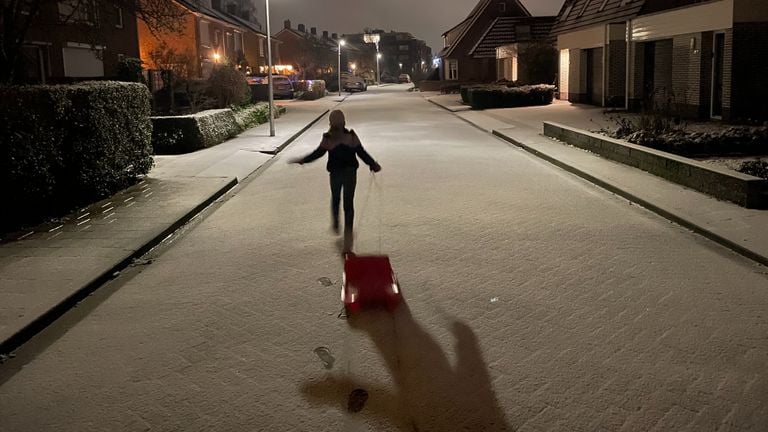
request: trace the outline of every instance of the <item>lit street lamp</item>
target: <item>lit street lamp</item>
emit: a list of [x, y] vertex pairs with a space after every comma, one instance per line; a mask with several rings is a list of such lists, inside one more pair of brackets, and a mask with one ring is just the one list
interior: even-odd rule
[[338, 84], [339, 88], [338, 91], [340, 97], [341, 95], [342, 88], [341, 85], [341, 47], [345, 45], [345, 41], [341, 38], [338, 43], [338, 70], [337, 68], [338, 76]]
[[379, 60], [381, 58], [381, 54], [379, 52], [379, 48], [380, 34], [374, 33], [368, 34], [364, 34], [364, 39], [366, 43], [375, 43], [377, 53], [376, 57], [377, 75], [376, 79], [377, 85], [381, 85], [380, 79]]
[[265, 10], [266, 12], [266, 26], [267, 40], [268, 62], [268, 77], [269, 109], [270, 138], [275, 136], [274, 117], [274, 107], [273, 84], [272, 68], [273, 68], [272, 60], [271, 39], [270, 25], [269, 8], [269, 0], [265, 0], [266, 4]]

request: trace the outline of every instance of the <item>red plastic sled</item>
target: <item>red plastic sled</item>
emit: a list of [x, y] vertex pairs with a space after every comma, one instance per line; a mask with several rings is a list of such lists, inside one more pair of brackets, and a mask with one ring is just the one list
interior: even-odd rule
[[371, 255], [361, 256], [353, 254], [346, 254], [345, 258], [341, 298], [348, 312], [357, 312], [363, 308], [384, 306], [391, 311], [401, 302], [401, 291], [395, 274], [391, 266], [388, 256], [382, 255]]

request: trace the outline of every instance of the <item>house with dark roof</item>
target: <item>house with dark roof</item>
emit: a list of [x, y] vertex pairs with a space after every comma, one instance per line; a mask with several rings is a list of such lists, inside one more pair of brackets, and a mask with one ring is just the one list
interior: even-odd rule
[[768, 95], [768, 43], [768, 3], [763, 0], [567, 0], [561, 10], [554, 28], [560, 53], [559, 82], [561, 99], [599, 105], [656, 110], [664, 109], [686, 117], [725, 119], [768, 119], [768, 112], [763, 101]]
[[[292, 27], [290, 20], [285, 20], [283, 28], [275, 34], [275, 38], [282, 43], [282, 53], [285, 63], [291, 65], [296, 73], [303, 79], [315, 79], [326, 78], [335, 73], [339, 62], [338, 46], [340, 39], [337, 33], [331, 33], [324, 31], [319, 35], [316, 27], [307, 28], [305, 24], [298, 24], [297, 28]], [[345, 66], [348, 61], [347, 57], [352, 47], [348, 47], [342, 51], [342, 62]]]
[[[163, 50], [167, 52], [172, 51], [179, 60], [183, 60], [189, 76], [195, 78], [207, 78], [216, 64], [231, 63], [243, 68], [243, 73], [249, 70], [256, 72], [268, 63], [266, 45], [267, 35], [260, 31], [260, 26], [246, 17], [237, 15], [235, 10], [223, 11], [221, 3], [212, 4], [211, 0], [175, 0], [176, 6], [187, 12], [184, 17], [182, 33], [173, 33], [153, 34], [143, 22], [138, 21], [138, 34], [141, 59], [149, 69], [161, 69], [167, 65], [158, 64], [157, 52]], [[273, 40], [273, 63], [279, 63], [279, 42]], [[164, 61], [173, 61], [172, 56]]]
[[[533, 17], [519, 0], [481, 0], [464, 20], [443, 34], [444, 47], [438, 55], [440, 59], [440, 79], [447, 81], [474, 82], [489, 82], [513, 74], [513, 57], [504, 57], [510, 60], [497, 63], [497, 47], [508, 46], [521, 42], [547, 39], [555, 17]], [[509, 71], [505, 72], [505, 67], [509, 67]], [[500, 74], [499, 63], [502, 69]]]

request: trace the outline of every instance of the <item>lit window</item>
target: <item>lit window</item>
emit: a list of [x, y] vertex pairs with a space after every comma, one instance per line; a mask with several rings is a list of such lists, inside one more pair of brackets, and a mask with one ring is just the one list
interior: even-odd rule
[[447, 79], [450, 80], [458, 80], [458, 60], [448, 60], [448, 74]]

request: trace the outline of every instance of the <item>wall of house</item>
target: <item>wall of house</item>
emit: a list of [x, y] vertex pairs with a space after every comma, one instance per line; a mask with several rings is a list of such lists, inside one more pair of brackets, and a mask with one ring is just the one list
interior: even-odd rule
[[187, 55], [192, 59], [189, 66], [191, 68], [190, 73], [194, 76], [199, 76], [199, 67], [197, 45], [197, 18], [191, 13], [185, 16], [181, 33], [162, 33], [156, 36], [152, 33], [143, 21], [137, 20], [140, 57], [145, 64], [144, 68], [151, 69], [159, 69], [159, 65], [157, 65], [153, 59], [152, 52], [156, 50], [164, 43], [168, 48], [173, 50], [177, 53]]
[[[496, 80], [496, 63], [495, 59], [476, 59], [468, 54], [487, 29], [487, 27], [496, 17], [503, 16], [528, 16], [525, 10], [521, 8], [515, 0], [493, 0], [483, 13], [479, 15], [473, 25], [471, 25], [463, 37], [455, 46], [450, 56], [451, 59], [455, 59], [459, 61], [459, 67], [458, 72], [460, 81], [472, 81], [488, 82]], [[498, 3], [506, 3], [506, 12], [499, 12]]]
[[734, 14], [733, 5], [733, 0], [723, 0], [712, 2], [639, 17], [632, 21], [632, 40], [637, 42], [658, 39], [665, 39], [678, 35], [725, 29], [732, 27]]
[[[42, 23], [56, 23], [60, 20], [57, 2], [50, 2], [42, 5], [38, 17], [28, 31], [25, 38], [26, 53], [35, 55], [43, 63], [34, 65], [36, 74], [30, 78], [30, 82], [68, 82], [70, 78], [81, 78], [105, 76], [114, 77], [117, 73], [117, 66], [120, 56], [139, 58], [139, 49], [137, 39], [136, 18], [125, 10], [122, 10], [122, 27], [118, 27], [118, 13], [111, 3], [100, 3], [97, 22], [100, 28], [90, 34], [81, 27], [65, 23], [49, 25], [38, 25]], [[99, 67], [89, 68], [80, 68], [75, 74], [65, 69], [65, 49], [70, 53], [76, 53]], [[42, 65], [43, 71], [41, 77], [39, 69]], [[73, 57], [70, 62], [78, 60]]]
[[764, 22], [768, 22], [768, 3], [764, 0], [733, 0], [734, 4], [734, 16], [733, 18], [735, 23]]
[[732, 91], [732, 117], [741, 120], [755, 120], [764, 121], [768, 120], [768, 78], [768, 37], [768, 22], [735, 23], [733, 30], [733, 57], [732, 78], [733, 82]]

